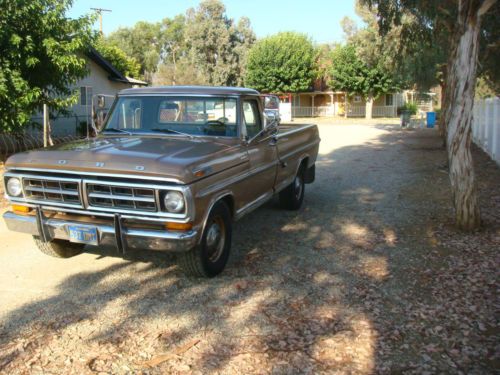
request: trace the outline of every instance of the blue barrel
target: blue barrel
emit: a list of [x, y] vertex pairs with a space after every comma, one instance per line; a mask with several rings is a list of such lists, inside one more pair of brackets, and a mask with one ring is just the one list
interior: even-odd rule
[[426, 115], [427, 124], [427, 128], [434, 128], [436, 121], [436, 113], [434, 112], [427, 112]]

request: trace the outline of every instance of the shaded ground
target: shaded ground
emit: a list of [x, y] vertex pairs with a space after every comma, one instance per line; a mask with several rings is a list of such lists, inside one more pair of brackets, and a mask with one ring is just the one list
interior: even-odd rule
[[87, 254], [67, 260], [56, 260], [38, 254], [27, 237], [0, 230], [0, 261], [3, 271], [0, 275], [0, 371], [7, 373], [40, 372], [67, 373], [115, 372], [180, 373], [274, 373], [278, 374], [327, 373], [493, 373], [499, 368], [498, 291], [500, 232], [500, 171], [482, 152], [475, 150], [485, 227], [478, 233], [466, 235], [455, 232], [450, 222], [451, 213], [445, 155], [435, 130], [401, 131], [390, 125], [334, 125], [321, 125], [321, 154], [317, 164], [317, 182], [307, 186], [305, 204], [300, 212], [282, 212], [274, 201], [236, 223], [230, 264], [222, 276], [212, 280], [187, 279], [171, 261], [134, 262], [113, 258], [111, 249], [100, 249], [106, 256]]

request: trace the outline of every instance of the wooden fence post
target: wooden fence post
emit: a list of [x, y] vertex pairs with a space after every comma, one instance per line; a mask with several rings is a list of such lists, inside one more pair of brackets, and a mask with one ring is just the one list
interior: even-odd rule
[[43, 104], [43, 141], [44, 147], [47, 147], [48, 145], [48, 129], [49, 115], [48, 108], [47, 104]]

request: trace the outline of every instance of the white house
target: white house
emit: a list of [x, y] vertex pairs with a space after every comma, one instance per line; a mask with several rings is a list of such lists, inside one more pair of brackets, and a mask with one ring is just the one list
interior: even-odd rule
[[[51, 120], [52, 136], [58, 136], [73, 135], [86, 133], [87, 126], [90, 122], [92, 114], [92, 98], [96, 95], [106, 95], [106, 106], [110, 105], [114, 96], [121, 90], [128, 88], [147, 85], [146, 82], [131, 78], [125, 76], [121, 73], [96, 50], [93, 48], [86, 54], [87, 64], [89, 74], [70, 88], [73, 90], [78, 90], [79, 94], [78, 102], [69, 108], [70, 114], [58, 116], [57, 118]], [[32, 118], [35, 123], [43, 124], [43, 118], [41, 112]], [[94, 110], [96, 105], [96, 100], [94, 100]]]

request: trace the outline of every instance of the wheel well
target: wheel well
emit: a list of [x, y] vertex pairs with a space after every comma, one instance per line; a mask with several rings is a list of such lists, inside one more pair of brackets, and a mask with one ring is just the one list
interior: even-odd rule
[[222, 201], [226, 203], [230, 211], [231, 217], [232, 218], [234, 218], [234, 207], [235, 209], [234, 203], [234, 199], [232, 195], [228, 194], [221, 198], [220, 201]]
[[299, 166], [299, 168], [298, 170], [303, 172], [304, 174], [307, 169], [309, 157], [305, 157], [301, 162]]

